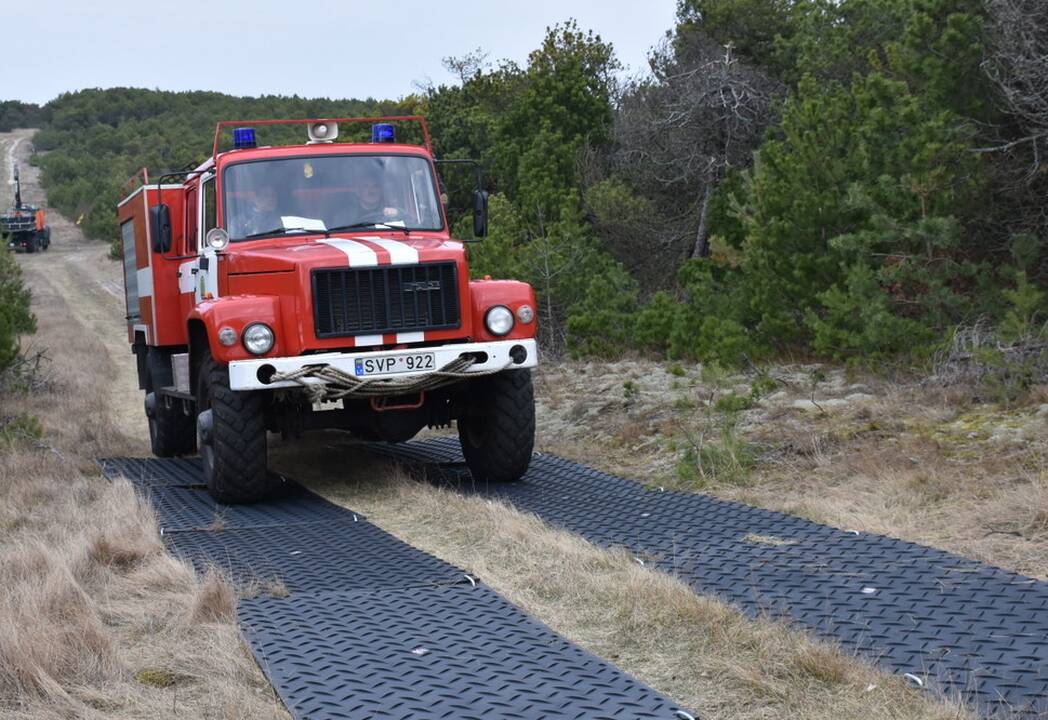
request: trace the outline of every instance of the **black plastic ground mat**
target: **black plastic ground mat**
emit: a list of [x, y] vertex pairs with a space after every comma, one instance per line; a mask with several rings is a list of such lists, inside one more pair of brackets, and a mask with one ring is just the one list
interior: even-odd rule
[[200, 572], [213, 565], [227, 572], [238, 584], [279, 579], [290, 592], [352, 589], [356, 592], [390, 588], [469, 583], [463, 571], [398, 540], [370, 523], [338, 521], [270, 527], [240, 528], [218, 532], [182, 532], [165, 535], [166, 546], [175, 554], [190, 560]]
[[222, 506], [203, 491], [199, 464], [190, 460], [152, 460], [112, 458], [99, 462], [109, 477], [127, 477], [154, 505], [168, 550], [192, 563], [201, 572], [215, 566], [243, 585], [256, 585], [261, 595], [241, 601], [237, 616], [254, 656], [295, 718], [315, 720], [430, 719], [658, 719], [693, 718], [690, 714], [646, 686], [560, 637], [457, 568], [406, 544], [355, 514], [291, 484], [283, 498], [247, 506]]
[[135, 485], [155, 487], [161, 486], [176, 487], [204, 487], [199, 458], [174, 458], [161, 460], [153, 458], [105, 458], [99, 461], [104, 473], [109, 477], [124, 476]]
[[635, 719], [689, 717], [671, 702], [601, 660], [564, 640], [486, 587], [470, 585], [358, 594], [309, 593], [280, 600], [245, 601], [238, 616], [256, 658], [261, 667], [271, 667], [274, 684], [294, 715], [311, 719], [344, 718], [391, 718], [476, 720], [505, 719]]
[[210, 529], [230, 529], [257, 527], [273, 527], [317, 522], [362, 519], [361, 517], [296, 486], [290, 487], [279, 500], [272, 502], [230, 506], [215, 502], [205, 489], [157, 486], [144, 489], [156, 509], [163, 534], [187, 530]]
[[104, 473], [110, 477], [125, 477], [151, 499], [156, 509], [162, 534], [179, 531], [205, 529], [209, 530], [288, 525], [342, 519], [360, 520], [362, 516], [335, 505], [293, 483], [289, 483], [278, 501], [249, 505], [229, 506], [216, 503], [205, 490], [199, 459], [108, 458], [99, 461]]
[[751, 615], [764, 614], [786, 617], [880, 663], [885, 668], [912, 676], [928, 687], [962, 697], [987, 715], [1048, 717], [1048, 587], [1046, 583], [940, 551], [891, 538], [836, 529], [802, 519], [694, 493], [665, 492], [548, 455], [537, 454], [525, 478], [516, 483], [489, 486], [472, 483], [455, 438], [439, 438], [396, 446], [373, 444], [372, 450], [412, 465], [421, 463], [427, 477], [475, 493], [499, 498], [603, 546], [625, 546], [641, 561], [680, 577], [697, 590], [732, 602]]

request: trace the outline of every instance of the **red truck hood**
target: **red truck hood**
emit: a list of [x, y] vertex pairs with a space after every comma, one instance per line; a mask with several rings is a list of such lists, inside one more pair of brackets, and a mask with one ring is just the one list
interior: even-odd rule
[[[281, 352], [296, 355], [307, 350], [336, 349], [356, 345], [362, 336], [316, 337], [313, 299], [314, 270], [341, 268], [375, 268], [385, 266], [414, 266], [421, 263], [454, 262], [456, 266], [458, 306], [462, 308], [461, 323], [455, 327], [426, 330], [423, 335], [425, 341], [432, 342], [471, 336], [473, 322], [465, 254], [462, 243], [438, 236], [413, 232], [410, 236], [369, 233], [270, 239], [234, 245], [221, 255], [219, 285], [222, 296], [276, 296], [279, 300]], [[395, 332], [390, 332], [377, 339], [368, 335], [369, 346], [410, 342]]]
[[394, 264], [398, 265], [450, 260], [461, 261], [465, 258], [462, 243], [444, 238], [413, 234], [404, 237], [387, 234], [341, 234], [330, 237], [290, 238], [253, 242], [243, 246], [233, 245], [225, 254], [226, 272], [232, 275], [240, 275], [288, 271], [298, 268], [341, 267], [368, 267]]

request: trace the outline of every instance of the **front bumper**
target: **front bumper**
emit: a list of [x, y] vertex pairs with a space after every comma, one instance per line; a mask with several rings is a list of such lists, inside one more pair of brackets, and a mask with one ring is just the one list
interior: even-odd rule
[[[357, 359], [380, 356], [385, 357], [434, 352], [435, 367], [439, 369], [465, 354], [486, 354], [486, 359], [471, 366], [467, 372], [471, 373], [501, 369], [523, 369], [537, 366], [537, 346], [535, 339], [525, 339], [477, 343], [459, 344], [401, 350], [317, 354], [303, 356], [262, 358], [229, 362], [230, 389], [239, 391], [252, 390], [266, 390], [300, 386], [296, 383], [289, 381], [265, 383], [262, 379], [276, 373], [292, 372], [306, 366], [329, 365], [349, 374], [355, 374], [355, 363]], [[371, 378], [405, 378], [426, 375], [431, 371], [407, 372], [367, 375]], [[518, 345], [526, 350], [526, 357], [523, 362], [517, 363], [512, 360], [509, 352]], [[323, 383], [315, 378], [303, 378], [308, 383]]]

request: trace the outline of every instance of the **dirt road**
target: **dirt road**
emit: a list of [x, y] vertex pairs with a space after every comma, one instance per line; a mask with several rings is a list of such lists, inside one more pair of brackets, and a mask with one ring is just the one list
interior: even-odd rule
[[[137, 387], [135, 361], [126, 338], [125, 309], [119, 265], [108, 258], [108, 245], [95, 241], [87, 241], [76, 224], [49, 208], [46, 219], [51, 228], [51, 247], [46, 253], [18, 255], [35, 303], [44, 304], [58, 302], [64, 304], [75, 317], [83, 330], [98, 339], [106, 351], [105, 357], [85, 358], [85, 362], [100, 362], [109, 364], [115, 372], [119, 389], [111, 394], [110, 408], [114, 422], [128, 437], [140, 442], [142, 453], [149, 453], [148, 434], [139, 394], [132, 390]], [[10, 133], [0, 134], [0, 155], [4, 160], [4, 206], [10, 202], [14, 190], [6, 181], [11, 175], [11, 162], [19, 162], [23, 201], [47, 208], [46, 196], [39, 183], [39, 169], [29, 164], [33, 130], [16, 130]], [[50, 348], [52, 354], [60, 349]]]

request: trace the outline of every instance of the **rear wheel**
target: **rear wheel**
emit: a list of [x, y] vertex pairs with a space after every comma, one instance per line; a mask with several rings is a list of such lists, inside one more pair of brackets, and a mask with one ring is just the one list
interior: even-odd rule
[[197, 441], [200, 451], [206, 484], [211, 495], [221, 503], [247, 503], [267, 498], [280, 490], [282, 479], [267, 472], [267, 440], [264, 416], [264, 398], [260, 392], [233, 392], [229, 386], [228, 369], [216, 363], [208, 353], [204, 357], [198, 373], [197, 392]]
[[194, 417], [184, 412], [182, 400], [168, 402], [156, 392], [159, 388], [173, 386], [172, 372], [169, 358], [160, 351], [151, 348], [147, 356], [148, 385], [146, 389], [145, 408], [149, 429], [152, 452], [158, 457], [170, 457], [191, 454], [196, 450], [196, 438]]
[[463, 454], [474, 480], [488, 482], [509, 482], [519, 480], [528, 469], [533, 451], [535, 428], [535, 412], [533, 386], [529, 370], [511, 370], [470, 381], [468, 389], [469, 401], [465, 414], [456, 421]]
[[45, 226], [41, 232], [41, 238], [42, 240], [41, 245], [42, 249], [46, 251], [49, 247], [50, 243], [50, 226]]

